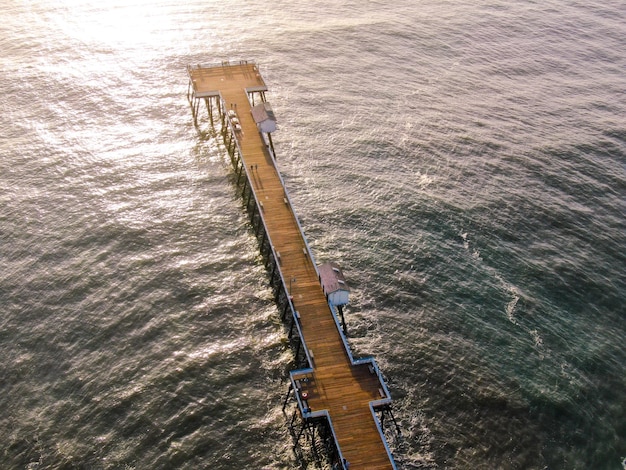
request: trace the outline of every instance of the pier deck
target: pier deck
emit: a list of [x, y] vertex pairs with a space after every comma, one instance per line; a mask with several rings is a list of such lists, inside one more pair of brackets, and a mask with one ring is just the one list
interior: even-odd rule
[[[297, 393], [304, 394], [311, 412], [326, 410], [332, 421], [332, 426], [341, 457], [349, 462], [350, 470], [363, 469], [394, 469], [395, 465], [370, 404], [384, 396], [379, 377], [365, 364], [355, 364], [340, 331], [319, 281], [317, 269], [291, 205], [268, 145], [259, 131], [251, 113], [250, 91], [263, 92], [266, 88], [257, 66], [251, 63], [242, 62], [233, 65], [189, 67], [190, 86], [195, 100], [219, 96], [222, 116], [229, 110], [235, 110], [241, 129], [234, 132], [243, 166], [257, 202], [268, 237], [278, 258], [277, 265], [289, 286], [293, 306], [299, 314], [302, 336], [309, 354], [312, 370], [299, 376], [309, 378]], [[306, 416], [306, 410], [301, 407], [300, 412]]]

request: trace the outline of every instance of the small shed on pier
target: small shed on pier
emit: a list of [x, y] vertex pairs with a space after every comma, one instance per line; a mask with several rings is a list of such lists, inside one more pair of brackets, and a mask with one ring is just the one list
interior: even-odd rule
[[252, 115], [258, 127], [260, 132], [269, 133], [273, 132], [277, 129], [276, 123], [276, 119], [272, 108], [270, 104], [266, 102], [263, 102], [251, 108]]
[[350, 290], [345, 280], [345, 278], [339, 266], [334, 263], [326, 263], [318, 267], [320, 281], [322, 288], [330, 303], [335, 306], [346, 305], [349, 301], [349, 294]]

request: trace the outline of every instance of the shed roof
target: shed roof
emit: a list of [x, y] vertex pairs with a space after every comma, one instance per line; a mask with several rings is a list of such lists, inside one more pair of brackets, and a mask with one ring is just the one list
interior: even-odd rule
[[318, 271], [320, 276], [320, 281], [326, 296], [334, 292], [341, 290], [349, 292], [350, 290], [345, 280], [345, 278], [341, 270], [337, 264], [333, 263], [326, 263], [318, 267]]
[[256, 123], [259, 124], [265, 121], [269, 120], [275, 123], [276, 119], [272, 108], [270, 104], [266, 102], [253, 106], [251, 109], [253, 117]]

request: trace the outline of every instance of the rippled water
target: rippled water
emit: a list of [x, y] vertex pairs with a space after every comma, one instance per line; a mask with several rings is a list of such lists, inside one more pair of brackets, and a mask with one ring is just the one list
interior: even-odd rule
[[232, 182], [228, 161], [214, 133], [205, 124], [195, 129], [186, 97], [186, 64], [245, 58], [259, 61], [280, 126], [274, 141], [281, 169], [317, 260], [340, 262], [354, 291], [346, 313], [351, 343], [359, 354], [374, 354], [388, 380], [403, 437], [390, 441], [400, 468], [483, 468], [618, 469], [626, 455], [626, 329], [624, 325], [626, 246], [626, 32], [621, 1], [587, 4], [556, 1], [526, 4], [499, 2], [298, 2], [216, 1], [38, 2], [3, 1], [0, 31], [0, 177], [1, 420], [0, 460], [3, 468], [295, 468], [282, 405], [291, 360], [260, 257]]

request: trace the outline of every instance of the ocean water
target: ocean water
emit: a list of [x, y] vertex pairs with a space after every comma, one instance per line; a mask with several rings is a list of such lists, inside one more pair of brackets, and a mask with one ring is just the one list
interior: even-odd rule
[[225, 150], [204, 118], [196, 129], [186, 97], [186, 65], [233, 59], [257, 60], [281, 127], [273, 136], [279, 165], [317, 261], [338, 261], [352, 286], [351, 306], [345, 310], [351, 344], [357, 354], [374, 354], [387, 378], [402, 436], [389, 436], [399, 469], [623, 469], [626, 465], [626, 31], [623, 1], [588, 2], [328, 1], [95, 1], [3, 0], [0, 27], [0, 385], [0, 469], [296, 469], [282, 403], [292, 362], [258, 250], [234, 186]]

